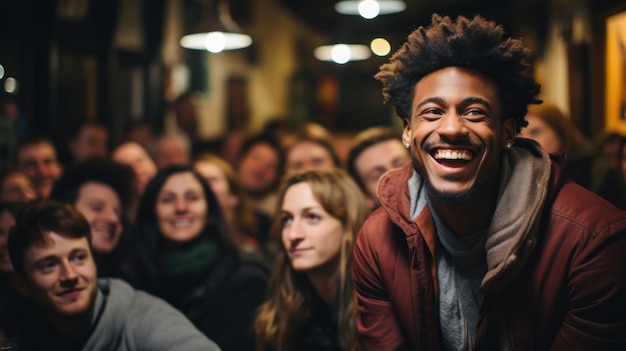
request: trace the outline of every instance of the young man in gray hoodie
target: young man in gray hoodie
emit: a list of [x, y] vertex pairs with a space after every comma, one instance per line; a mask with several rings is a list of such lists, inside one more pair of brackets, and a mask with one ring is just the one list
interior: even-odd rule
[[219, 350], [218, 346], [201, 333], [179, 312], [165, 302], [144, 292], [137, 291], [120, 279], [98, 279], [90, 245], [90, 226], [81, 214], [71, 206], [51, 201], [40, 201], [26, 204], [16, 217], [16, 225], [12, 228], [8, 241], [9, 252], [15, 271], [14, 286], [26, 299], [25, 309], [18, 324], [18, 346], [20, 350], [181, 350]]

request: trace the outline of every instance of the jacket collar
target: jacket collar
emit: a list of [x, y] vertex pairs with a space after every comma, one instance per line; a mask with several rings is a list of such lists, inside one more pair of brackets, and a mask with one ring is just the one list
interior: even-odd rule
[[[501, 178], [498, 200], [492, 221], [488, 228], [485, 249], [487, 253], [488, 272], [482, 282], [482, 288], [499, 290], [515, 276], [523, 266], [536, 244], [541, 215], [549, 189], [555, 187], [550, 185], [551, 170], [553, 165], [549, 157], [536, 143], [519, 137], [511, 150], [503, 152]], [[411, 161], [401, 168], [390, 171], [380, 179], [378, 189], [378, 194], [381, 207], [386, 212], [393, 223], [400, 227], [407, 237], [419, 233], [423, 235], [434, 235], [434, 233], [424, 233], [424, 228], [419, 228], [414, 218], [428, 208], [417, 197], [423, 179], [413, 170]], [[432, 241], [432, 237], [423, 237], [428, 242]]]

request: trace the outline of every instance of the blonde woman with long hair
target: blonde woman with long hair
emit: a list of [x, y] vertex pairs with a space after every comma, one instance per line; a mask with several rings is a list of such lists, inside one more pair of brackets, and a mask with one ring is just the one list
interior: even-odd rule
[[267, 299], [260, 308], [255, 322], [258, 350], [286, 351], [291, 350], [357, 350], [356, 309], [352, 279], [352, 257], [354, 239], [369, 211], [362, 193], [354, 181], [344, 170], [336, 169], [307, 170], [287, 176], [280, 189], [276, 217], [272, 229], [272, 238], [278, 241], [280, 248], [270, 280]]

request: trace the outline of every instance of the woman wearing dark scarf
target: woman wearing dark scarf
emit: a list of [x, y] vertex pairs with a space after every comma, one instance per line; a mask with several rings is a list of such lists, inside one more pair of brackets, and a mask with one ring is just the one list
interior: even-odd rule
[[148, 184], [139, 204], [134, 235], [136, 247], [138, 287], [146, 290], [166, 300], [186, 315], [198, 328], [219, 345], [223, 351], [255, 350], [252, 327], [255, 311], [264, 299], [269, 271], [262, 264], [241, 257], [236, 244], [221, 213], [218, 202], [204, 179], [189, 166], [170, 166], [159, 171]]
[[272, 238], [278, 240], [277, 244], [280, 248], [270, 280], [269, 297], [259, 310], [255, 325], [259, 350], [290, 351], [343, 351], [359, 349], [356, 326], [356, 304], [352, 280], [352, 256], [354, 239], [369, 211], [361, 191], [349, 175], [341, 169], [315, 169], [293, 174], [287, 177], [279, 192], [277, 217], [272, 228]]

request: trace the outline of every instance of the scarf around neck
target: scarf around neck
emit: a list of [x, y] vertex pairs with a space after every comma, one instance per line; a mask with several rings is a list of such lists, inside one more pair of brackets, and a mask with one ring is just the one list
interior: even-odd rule
[[199, 240], [192, 245], [183, 249], [165, 253], [161, 255], [160, 262], [165, 276], [175, 276], [200, 271], [206, 269], [215, 261], [219, 254], [219, 248], [216, 242], [208, 238], [204, 238]]

